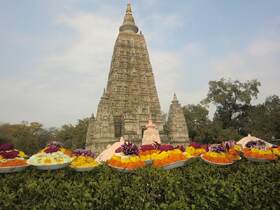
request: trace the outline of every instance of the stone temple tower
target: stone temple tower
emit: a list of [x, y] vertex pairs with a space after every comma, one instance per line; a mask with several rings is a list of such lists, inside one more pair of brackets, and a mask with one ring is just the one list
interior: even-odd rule
[[161, 115], [161, 110], [153, 73], [144, 36], [139, 30], [134, 21], [130, 4], [128, 4], [123, 22], [119, 29], [119, 33], [115, 43], [108, 80], [106, 89], [100, 101], [98, 106], [96, 118], [92, 117], [88, 129], [86, 144], [87, 148], [97, 151], [103, 150], [107, 145], [115, 142], [122, 136], [126, 139], [136, 143], [140, 143], [150, 115], [154, 123], [162, 134], [163, 128], [163, 123]]
[[188, 129], [187, 126], [182, 107], [178, 101], [176, 94], [175, 93], [171, 104], [169, 109], [167, 125], [168, 130], [168, 134], [170, 141], [170, 143], [176, 144], [181, 144], [188, 143], [189, 141]]

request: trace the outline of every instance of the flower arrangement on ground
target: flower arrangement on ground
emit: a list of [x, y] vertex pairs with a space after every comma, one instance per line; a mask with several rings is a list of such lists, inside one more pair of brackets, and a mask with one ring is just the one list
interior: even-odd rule
[[11, 144], [5, 143], [7, 144], [0, 144], [0, 167], [11, 167], [26, 166], [28, 165], [25, 159], [27, 157], [23, 151], [20, 151], [14, 148], [15, 147]]
[[139, 156], [139, 151], [138, 146], [130, 142], [126, 142], [120, 146], [118, 149], [116, 149], [115, 153], [111, 159], [107, 161], [108, 165], [114, 168], [116, 168], [122, 170], [130, 171], [144, 167], [145, 167], [146, 164], [145, 163]]
[[73, 151], [72, 156], [74, 159], [71, 163], [70, 167], [75, 169], [82, 170], [87, 170], [87, 171], [92, 169], [98, 166], [99, 164], [95, 159], [95, 154], [89, 150], [81, 149], [77, 149]]
[[71, 150], [64, 148], [62, 144], [58, 142], [53, 142], [49, 144], [43, 149], [38, 153], [33, 155], [29, 158], [28, 163], [31, 165], [36, 166], [40, 169], [46, 170], [47, 169], [56, 169], [64, 167], [68, 165], [72, 160], [71, 154], [72, 154]]
[[280, 146], [273, 146], [272, 148], [272, 152], [276, 155], [280, 157]]
[[219, 165], [227, 165], [232, 164], [236, 161], [241, 159], [239, 155], [238, 151], [239, 147], [236, 146], [235, 141], [227, 141], [220, 144], [213, 144], [208, 146], [207, 152], [201, 155], [201, 158], [205, 161], [212, 164]]
[[149, 144], [140, 146], [139, 155], [141, 160], [145, 161], [147, 163], [152, 163], [152, 162], [154, 159], [157, 153], [158, 154], [160, 152], [159, 148], [159, 144], [155, 142], [154, 144]]
[[192, 157], [198, 157], [202, 154], [206, 153], [207, 151], [208, 146], [206, 145], [201, 144], [196, 142], [191, 142], [189, 146], [186, 149], [186, 153], [185, 153], [187, 158]]
[[275, 155], [275, 150], [272, 148], [267, 146], [265, 142], [257, 140], [253, 140], [255, 141], [249, 141], [245, 146], [245, 148], [243, 148], [243, 153], [246, 158], [253, 161], [266, 161], [277, 160], [278, 158], [276, 153]]
[[158, 148], [159, 152], [153, 155], [153, 167], [158, 168], [164, 168], [168, 166], [170, 166], [172, 169], [172, 165], [175, 167], [183, 166], [185, 163], [185, 162], [187, 159], [184, 153], [185, 152], [185, 148], [182, 146], [173, 147], [172, 145], [167, 144], [163, 145], [160, 145]]

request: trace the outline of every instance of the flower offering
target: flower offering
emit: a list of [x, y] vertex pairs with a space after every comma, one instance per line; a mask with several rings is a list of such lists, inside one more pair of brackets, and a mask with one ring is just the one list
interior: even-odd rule
[[74, 158], [74, 159], [71, 163], [70, 167], [75, 169], [79, 169], [83, 170], [84, 169], [88, 169], [87, 171], [94, 168], [100, 164], [95, 160], [95, 154], [89, 150], [82, 149], [78, 149], [73, 151], [72, 155]]
[[140, 148], [139, 155], [141, 159], [142, 160], [146, 162], [152, 162], [154, 158], [154, 156], [160, 152], [159, 148], [158, 150], [158, 145], [156, 144], [150, 144], [148, 145], [142, 145]]
[[172, 145], [166, 144], [165, 145], [161, 145], [158, 147], [158, 151], [160, 152], [154, 154], [152, 158], [153, 158], [153, 167], [158, 168], [162, 168], [169, 169], [183, 166], [188, 158], [186, 157], [184, 153], [185, 149], [183, 146], [179, 146], [173, 147]]
[[278, 158], [276, 154], [274, 152], [273, 148], [268, 145], [265, 141], [256, 139], [258, 140], [255, 140], [249, 141], [245, 144], [245, 148], [243, 148], [243, 153], [246, 158], [252, 161], [268, 161], [275, 160]]
[[180, 161], [185, 161], [187, 159], [183, 153], [180, 149], [172, 149], [174, 150], [163, 151], [156, 155], [154, 158], [153, 166], [156, 168], [159, 168], [164, 167], [171, 164], [174, 164]]
[[220, 165], [227, 165], [232, 164], [236, 161], [241, 159], [238, 153], [237, 148], [235, 144], [235, 141], [227, 141], [220, 144], [213, 144], [209, 146], [208, 147], [208, 151], [200, 156], [205, 161], [211, 164]]
[[277, 155], [273, 153], [272, 149], [268, 148], [264, 149], [266, 148], [258, 149], [260, 148], [244, 148], [243, 151], [245, 157], [250, 160], [257, 161], [266, 161], [277, 160]]
[[186, 157], [197, 157], [207, 152], [207, 145], [200, 144], [195, 142], [192, 142], [186, 149]]
[[59, 152], [59, 151], [65, 154], [66, 155], [70, 156], [72, 155], [72, 151], [63, 147], [63, 144], [59, 142], [56, 141], [52, 141], [54, 142], [49, 143], [46, 147], [41, 150], [41, 152], [50, 154], [52, 153]]
[[280, 157], [280, 146], [276, 146], [272, 147], [272, 152], [279, 157]]
[[207, 152], [201, 156], [204, 161], [205, 159], [207, 163], [208, 162], [215, 164], [230, 164], [234, 163], [235, 159], [229, 154], [224, 152]]
[[126, 170], [133, 170], [144, 167], [145, 166], [145, 162], [141, 160], [139, 156], [135, 155], [125, 156], [115, 155], [108, 161], [108, 165], [112, 167], [121, 169]]
[[115, 154], [111, 159], [107, 161], [108, 165], [114, 168], [118, 168], [117, 169], [129, 171], [144, 167], [145, 166], [145, 162], [139, 157], [139, 151], [138, 146], [130, 142], [126, 142], [122, 145], [117, 150], [116, 148]]
[[27, 157], [24, 152], [14, 149], [14, 146], [11, 144], [0, 144], [0, 172], [6, 173], [19, 171], [24, 169], [24, 168], [28, 166], [28, 165], [25, 159]]
[[49, 144], [43, 149], [38, 153], [30, 157], [28, 161], [29, 164], [35, 166], [39, 169], [46, 170], [62, 168], [66, 166], [72, 161], [72, 157], [70, 156], [72, 152], [69, 150], [64, 148], [61, 143], [55, 142], [53, 142]]

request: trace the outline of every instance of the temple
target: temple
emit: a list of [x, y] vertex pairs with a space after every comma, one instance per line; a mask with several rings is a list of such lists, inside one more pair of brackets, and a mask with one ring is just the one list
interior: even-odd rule
[[176, 144], [180, 144], [185, 143], [189, 141], [188, 129], [185, 118], [183, 110], [177, 98], [176, 94], [175, 93], [171, 104], [169, 110], [167, 124], [168, 132], [168, 136], [170, 140], [170, 143]]
[[92, 116], [88, 128], [86, 144], [87, 148], [97, 151], [102, 151], [108, 144], [112, 144], [117, 141], [122, 137], [135, 143], [140, 143], [150, 116], [163, 139], [168, 139], [166, 134], [163, 131], [164, 120], [162, 118], [161, 109], [156, 87], [154, 77], [147, 47], [144, 36], [135, 23], [132, 13], [130, 2], [127, 7], [123, 22], [119, 29], [119, 33], [115, 44], [108, 79], [107, 86], [99, 102], [96, 117]]

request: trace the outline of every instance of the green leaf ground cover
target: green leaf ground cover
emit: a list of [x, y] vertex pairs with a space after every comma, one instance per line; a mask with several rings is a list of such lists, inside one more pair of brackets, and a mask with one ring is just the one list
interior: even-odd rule
[[116, 171], [106, 166], [102, 166], [94, 171], [82, 173], [78, 173], [68, 169], [47, 172], [39, 171], [34, 168], [30, 168], [23, 172], [12, 174], [0, 174], [0, 209], [9, 210], [19, 210], [32, 209], [45, 210], [52, 209], [125, 209], [279, 209], [280, 205], [280, 161], [268, 163], [254, 163], [242, 160], [231, 166], [225, 167], [218, 167], [206, 164], [200, 160], [196, 161], [182, 168], [165, 171], [148, 168], [142, 169], [130, 174]]

